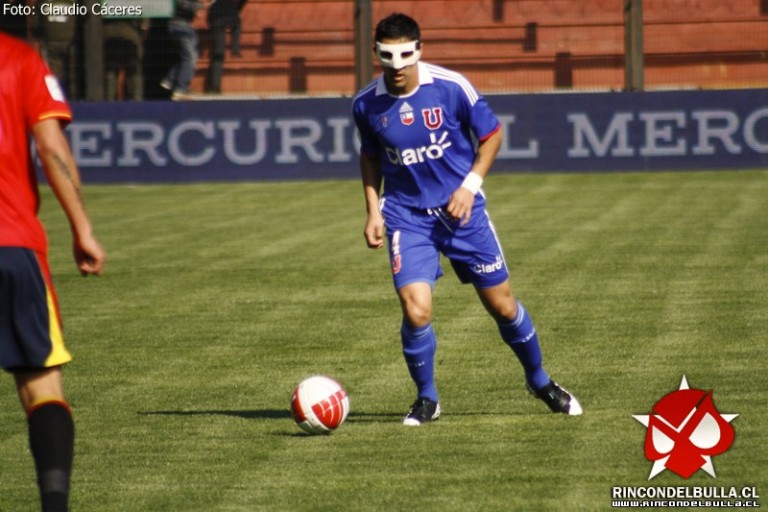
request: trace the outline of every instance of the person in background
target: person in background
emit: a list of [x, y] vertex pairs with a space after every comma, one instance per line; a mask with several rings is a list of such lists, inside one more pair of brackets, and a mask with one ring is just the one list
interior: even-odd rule
[[28, 0], [2, 0], [2, 9], [0, 9], [0, 31], [18, 38], [25, 40], [28, 38], [27, 16], [15, 14], [14, 9], [24, 8], [28, 7]]
[[106, 254], [94, 235], [90, 220], [84, 205], [78, 170], [62, 127], [72, 119], [70, 109], [56, 79], [37, 52], [27, 43], [0, 33], [0, 180], [0, 367], [13, 375], [20, 401], [27, 418], [29, 443], [35, 467], [43, 512], [62, 512], [68, 509], [70, 478], [74, 453], [74, 424], [71, 410], [63, 391], [62, 366], [73, 358], [64, 343], [56, 294], [52, 284], [47, 255], [48, 249], [44, 228], [38, 217], [39, 195], [29, 140], [31, 135], [48, 183], [64, 212], [70, 225], [75, 263], [82, 275], [102, 274]]
[[242, 11], [247, 3], [247, 0], [239, 0], [238, 5], [238, 12], [231, 29], [231, 36], [230, 53], [232, 57], [242, 57], [241, 48], [242, 22]]
[[[77, 16], [64, 14], [43, 15], [38, 8], [36, 12], [33, 33], [40, 42], [41, 52], [50, 69], [58, 78], [68, 98], [73, 98], [76, 89], [74, 68], [76, 49], [78, 22]], [[55, 6], [65, 6], [73, 4], [71, 0], [53, 0], [49, 3]]]
[[[226, 47], [226, 33], [228, 29], [232, 31], [233, 49], [235, 38], [235, 30], [240, 24], [239, 16], [242, 5], [241, 0], [213, 0], [208, 9], [207, 21], [211, 34], [210, 62], [207, 79], [206, 92], [216, 94], [221, 93], [221, 85]], [[239, 33], [237, 39], [237, 48], [239, 54]]]
[[[137, 101], [143, 100], [144, 96], [143, 56], [144, 52], [144, 36], [147, 25], [147, 20], [136, 18], [106, 18], [102, 20], [102, 29], [104, 44], [105, 80], [105, 100], [114, 101], [120, 98]], [[120, 72], [124, 70], [124, 91], [119, 91], [120, 77]]]
[[502, 339], [513, 351], [523, 368], [528, 389], [554, 412], [577, 416], [583, 412], [576, 398], [552, 380], [543, 366], [538, 337], [529, 313], [513, 295], [502, 249], [487, 211], [482, 184], [494, 161], [502, 141], [502, 126], [486, 102], [463, 75], [419, 60], [423, 47], [417, 22], [404, 14], [394, 14], [381, 20], [376, 28], [374, 51], [384, 72], [353, 98], [353, 115], [361, 139], [360, 164], [367, 213], [364, 234], [369, 249], [383, 248], [385, 232], [388, 240], [392, 275], [402, 309], [401, 340], [404, 357], [418, 395], [402, 422], [411, 427], [438, 420], [441, 413], [435, 381], [436, 336], [432, 324], [432, 292], [441, 273], [440, 252], [448, 258], [461, 282], [472, 284], [486, 310], [495, 321]]
[[194, 76], [196, 64], [199, 57], [198, 48], [199, 38], [193, 24], [199, 10], [203, 8], [203, 4], [196, 0], [176, 0], [174, 14], [168, 25], [168, 34], [177, 46], [178, 55], [176, 61], [169, 70], [165, 77], [160, 82], [161, 87], [171, 92], [171, 100], [190, 99], [190, 84]]

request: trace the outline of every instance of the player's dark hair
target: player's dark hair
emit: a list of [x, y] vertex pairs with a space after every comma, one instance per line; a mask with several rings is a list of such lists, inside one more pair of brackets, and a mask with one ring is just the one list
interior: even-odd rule
[[399, 13], [393, 13], [380, 21], [377, 25], [375, 31], [375, 41], [379, 42], [385, 39], [401, 39], [405, 38], [412, 41], [416, 41], [420, 40], [420, 29], [416, 21], [405, 14]]

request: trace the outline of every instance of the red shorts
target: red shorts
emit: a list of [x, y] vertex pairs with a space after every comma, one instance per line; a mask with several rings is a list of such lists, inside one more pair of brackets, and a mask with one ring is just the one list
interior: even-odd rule
[[50, 274], [45, 256], [26, 248], [14, 247], [0, 247], [0, 367], [8, 371], [41, 369], [57, 366], [68, 362], [73, 358], [64, 345], [59, 311], [56, 297], [51, 281]]

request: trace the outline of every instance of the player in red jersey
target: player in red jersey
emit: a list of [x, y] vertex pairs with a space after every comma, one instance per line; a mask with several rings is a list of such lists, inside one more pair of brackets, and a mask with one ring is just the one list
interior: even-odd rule
[[67, 511], [74, 441], [74, 426], [70, 409], [63, 392], [61, 366], [72, 359], [64, 345], [57, 302], [47, 262], [47, 242], [44, 229], [38, 217], [39, 197], [29, 140], [32, 135], [46, 177], [70, 224], [75, 262], [83, 275], [101, 274], [106, 255], [95, 237], [83, 203], [79, 173], [62, 127], [71, 120], [71, 111], [56, 80], [38, 54], [28, 44], [0, 33], [0, 186], [0, 367], [13, 374], [21, 403], [27, 415], [30, 447], [34, 459], [43, 511]]

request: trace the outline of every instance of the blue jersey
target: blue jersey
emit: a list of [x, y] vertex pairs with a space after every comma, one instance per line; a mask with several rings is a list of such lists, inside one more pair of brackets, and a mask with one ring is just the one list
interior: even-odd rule
[[[478, 141], [484, 140], [500, 129], [499, 122], [485, 100], [461, 74], [428, 63], [418, 62], [419, 87], [407, 96], [394, 96], [387, 93], [383, 75], [356, 94], [353, 104], [353, 115], [361, 138], [361, 152], [368, 156], [380, 156], [384, 185], [383, 198], [405, 206], [424, 209], [446, 206], [453, 192], [459, 187], [474, 163]], [[478, 194], [476, 201], [483, 202], [482, 194]]]

